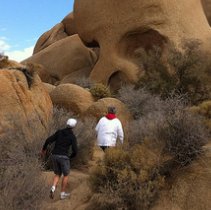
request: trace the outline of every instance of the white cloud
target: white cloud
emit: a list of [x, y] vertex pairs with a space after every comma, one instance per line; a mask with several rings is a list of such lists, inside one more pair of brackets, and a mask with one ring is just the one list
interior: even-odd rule
[[29, 47], [24, 49], [16, 50], [12, 50], [12, 48], [16, 47], [19, 45], [15, 46], [16, 45], [12, 46], [9, 43], [8, 45], [7, 38], [5, 37], [0, 37], [0, 53], [2, 53], [10, 57], [9, 58], [9, 59], [14, 60], [19, 62], [31, 56], [32, 55], [34, 46]]
[[6, 42], [6, 38], [4, 37], [0, 37], [0, 52], [3, 52], [10, 49], [12, 47]]
[[9, 59], [14, 60], [19, 62], [22, 61], [27, 58], [31, 56], [33, 52], [34, 46], [33, 46], [26, 48], [22, 50], [9, 51], [5, 51], [5, 53], [4, 54], [9, 56]]

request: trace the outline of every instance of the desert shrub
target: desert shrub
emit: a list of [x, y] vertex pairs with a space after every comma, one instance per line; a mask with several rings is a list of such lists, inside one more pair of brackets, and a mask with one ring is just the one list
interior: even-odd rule
[[197, 106], [190, 107], [190, 111], [194, 113], [198, 114], [204, 117], [204, 123], [211, 133], [211, 101], [209, 100], [210, 101], [205, 101], [200, 104]]
[[77, 156], [73, 159], [72, 164], [72, 166], [76, 168], [84, 166], [86, 166], [93, 156], [95, 139], [95, 121], [93, 118], [89, 117], [90, 118], [85, 118], [82, 120], [80, 120], [75, 128], [74, 132], [77, 138], [78, 146], [78, 152]]
[[146, 115], [149, 113], [153, 113], [158, 111], [160, 110], [161, 112], [162, 103], [163, 103], [161, 99], [157, 96], [155, 96], [150, 93], [144, 89], [138, 88], [137, 90], [134, 86], [130, 85], [129, 86], [125, 86], [120, 89], [117, 97], [127, 106], [129, 110], [132, 114], [134, 119], [139, 119], [141, 116]]
[[47, 190], [48, 189], [44, 178], [42, 175], [42, 168], [41, 163], [39, 160], [39, 153], [41, 146], [41, 140], [43, 137], [43, 133], [38, 131], [36, 125], [36, 121], [33, 119], [30, 120], [28, 126], [29, 136], [23, 131], [23, 127], [19, 124], [18, 120], [19, 120], [18, 116], [13, 116], [13, 120], [10, 121], [11, 128], [5, 128], [1, 123], [1, 128], [3, 127], [4, 132], [1, 136], [0, 141], [0, 175], [1, 179], [0, 186], [0, 209], [14, 210], [31, 209], [29, 210], [37, 209], [35, 210], [41, 209], [42, 203], [46, 198]]
[[[87, 209], [90, 209], [97, 205], [99, 210], [110, 209], [126, 209], [130, 210], [139, 209], [149, 209], [153, 204], [158, 196], [158, 192], [159, 192], [163, 185], [163, 178], [156, 171], [156, 156], [146, 148], [143, 146], [135, 146], [128, 150], [123, 149], [119, 148], [113, 148], [106, 151], [105, 158], [104, 162], [99, 163], [99, 164], [92, 173], [90, 177], [90, 181], [92, 188], [95, 193], [94, 197], [92, 199], [92, 205]], [[145, 160], [149, 160], [146, 163]]]
[[129, 129], [128, 137], [130, 145], [137, 144], [146, 143], [148, 140], [152, 149], [156, 148], [161, 150], [159, 151], [165, 152], [169, 155], [182, 166], [191, 163], [198, 155], [202, 153], [202, 146], [205, 145], [209, 137], [208, 131], [204, 125], [203, 120], [200, 116], [192, 114], [186, 109], [185, 102], [180, 98], [169, 98], [165, 100], [157, 111], [154, 109], [150, 112], [147, 113], [137, 120], [133, 121], [129, 124]]
[[66, 123], [69, 118], [74, 117], [74, 114], [71, 112], [66, 110], [66, 109], [55, 106], [53, 108], [52, 118], [50, 122], [49, 123], [48, 127], [48, 131], [47, 135], [49, 136], [56, 132], [56, 130], [63, 128], [66, 126]]
[[156, 201], [160, 192], [172, 175], [178, 174], [177, 171], [191, 163], [203, 153], [203, 147], [210, 136], [202, 122], [202, 118], [190, 112], [188, 108], [188, 101], [185, 95], [174, 94], [165, 99], [153, 95], [142, 89], [137, 89], [133, 87], [125, 87], [120, 90], [119, 97], [128, 107], [134, 115], [134, 120], [128, 123], [127, 133], [128, 143], [123, 149], [118, 147], [107, 150], [104, 159], [93, 171], [90, 178], [90, 183], [94, 194], [89, 209], [94, 208], [94, 204], [99, 210], [110, 209], [150, 209]]
[[128, 130], [131, 131], [127, 134], [129, 141], [129, 145], [140, 144], [150, 140], [151, 147], [153, 146], [166, 151], [177, 161], [182, 165], [188, 164], [198, 155], [202, 152], [202, 148], [209, 136], [207, 130], [202, 123], [204, 119], [191, 113], [186, 110], [188, 102], [184, 95], [175, 95], [164, 100], [156, 96], [156, 97], [141, 89], [135, 89], [131, 86], [122, 88], [119, 92], [119, 97], [128, 107], [134, 117], [134, 121], [130, 121]]
[[109, 87], [106, 86], [100, 83], [96, 84], [90, 88], [90, 91], [93, 96], [94, 97], [98, 100], [99, 99], [107, 97], [111, 97], [111, 93]]
[[166, 122], [166, 126], [161, 129], [161, 136], [165, 141], [165, 146], [164, 150], [168, 152], [169, 154], [173, 156], [174, 160], [178, 162], [182, 166], [189, 164], [198, 156], [203, 152], [202, 146], [206, 144], [208, 137], [207, 131], [202, 123], [202, 121], [199, 117], [195, 116], [188, 112], [183, 110], [175, 112], [173, 116], [167, 116]]
[[105, 190], [104, 193], [95, 193], [92, 198], [91, 201], [86, 209], [87, 210], [121, 210], [123, 209], [121, 205], [121, 201], [119, 197], [115, 191], [112, 191], [112, 189], [108, 190]]
[[140, 49], [138, 52], [140, 59], [140, 65], [143, 70], [144, 70], [144, 74], [139, 80], [136, 85], [136, 88], [144, 88], [148, 91], [153, 94], [158, 94], [165, 98], [171, 92], [175, 89], [177, 82], [175, 75], [170, 72], [167, 63], [162, 57], [162, 51], [159, 47], [155, 47], [150, 50], [146, 52], [144, 49]]
[[210, 67], [209, 61], [205, 55], [201, 52], [199, 48], [200, 44], [197, 40], [185, 40], [181, 46], [181, 51], [172, 44], [170, 44], [165, 55], [163, 55], [161, 49], [155, 48], [147, 52], [143, 50], [139, 51], [141, 61], [140, 64], [141, 68], [144, 69], [144, 76], [140, 78], [136, 86], [137, 88], [144, 87], [153, 94], [159, 94], [164, 98], [168, 97], [170, 93], [174, 92], [182, 94], [187, 94], [191, 103], [195, 104], [207, 99], [211, 98], [210, 91], [210, 83], [208, 71]]

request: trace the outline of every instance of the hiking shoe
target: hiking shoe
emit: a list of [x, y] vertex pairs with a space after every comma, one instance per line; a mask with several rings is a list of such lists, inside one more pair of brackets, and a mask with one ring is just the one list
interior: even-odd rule
[[62, 192], [60, 195], [60, 197], [62, 200], [68, 198], [70, 195], [70, 193], [68, 193]]
[[50, 191], [49, 197], [52, 199], [54, 198], [54, 192], [55, 191], [51, 190]]

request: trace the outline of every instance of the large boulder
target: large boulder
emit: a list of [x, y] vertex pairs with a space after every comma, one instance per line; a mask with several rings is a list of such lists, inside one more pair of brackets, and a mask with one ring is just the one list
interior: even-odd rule
[[37, 63], [23, 62], [21, 63], [28, 68], [34, 71], [36, 71], [40, 78], [41, 78], [42, 82], [46, 82], [52, 84], [54, 84], [57, 80], [50, 75], [47, 70], [43, 65]]
[[105, 98], [98, 100], [99, 101], [93, 103], [86, 111], [84, 114], [84, 116], [88, 116], [96, 118], [96, 120], [98, 120], [103, 116], [107, 114], [107, 110], [108, 106], [115, 106], [117, 110], [117, 117], [119, 118], [125, 128], [128, 122], [128, 121], [132, 119], [132, 117], [130, 113], [125, 104], [120, 101], [120, 100], [113, 98]]
[[70, 36], [78, 33], [77, 32], [77, 31], [74, 19], [74, 16], [72, 12], [68, 14], [62, 21], [62, 22], [64, 26], [65, 31], [69, 37]]
[[90, 77], [97, 82], [102, 82], [109, 85], [113, 80], [121, 82], [122, 79], [132, 82], [136, 82], [144, 73], [138, 64], [140, 63], [140, 58], [138, 55], [138, 50], [143, 49], [146, 51], [156, 46], [160, 47], [165, 53], [167, 43], [173, 43], [177, 46], [185, 40], [198, 40], [202, 42], [202, 47], [210, 51], [211, 39], [211, 31], [203, 10], [200, 0], [182, 0], [178, 1], [166, 0], [156, 0], [152, 1], [144, 0], [131, 0], [127, 1], [117, 0], [113, 1], [101, 0], [75, 0], [74, 9], [74, 18], [78, 34], [85, 44], [90, 47], [100, 47], [100, 53], [99, 58], [91, 73]]
[[57, 24], [52, 28], [46, 32], [42, 34], [38, 40], [37, 41], [34, 49], [33, 54], [37, 53], [45, 48], [58, 41], [62, 39], [72, 35], [77, 34], [77, 30], [76, 29], [74, 20], [73, 13], [69, 13], [61, 22]]
[[18, 68], [18, 70], [9, 70], [5, 68], [0, 70], [0, 96], [1, 94], [0, 102], [0, 115], [1, 121], [0, 125], [1, 135], [8, 127], [13, 128], [18, 124], [19, 128], [23, 129], [23, 132], [26, 133], [32, 128], [34, 128], [33, 131], [40, 132], [45, 132], [48, 128], [48, 124], [51, 117], [52, 111], [52, 103], [49, 95], [43, 85], [39, 77], [35, 72], [31, 72], [24, 68]]
[[48, 83], [43, 83], [43, 84], [45, 88], [49, 94], [57, 87]]
[[[72, 35], [74, 36], [69, 36], [56, 42], [25, 60], [21, 63], [37, 63], [42, 65], [54, 80], [60, 81], [66, 76], [75, 72], [80, 71], [85, 68], [87, 72], [90, 72], [94, 65], [96, 61], [96, 54], [92, 50], [85, 47], [78, 36], [79, 35]], [[78, 75], [79, 79], [81, 75]], [[49, 81], [44, 81], [47, 82]]]
[[53, 104], [59, 107], [65, 108], [65, 109], [73, 112], [76, 114], [81, 114], [86, 111], [89, 106], [94, 102], [94, 100], [90, 92], [87, 90], [79, 86], [72, 84], [63, 84], [59, 85], [54, 89], [50, 92], [50, 94]]
[[34, 48], [33, 54], [35, 54], [47, 47], [56, 42], [68, 36], [65, 32], [64, 25], [61, 23], [56, 24], [53, 28], [46, 32], [42, 35], [41, 36], [38, 40]]
[[205, 156], [201, 156], [197, 161], [195, 161], [190, 165], [183, 169], [179, 169], [178, 171], [175, 171], [174, 175], [171, 180], [166, 187], [162, 192], [160, 192], [159, 198], [152, 210], [198, 210], [200, 209], [207, 210], [211, 209], [211, 199], [210, 201], [211, 193], [211, 170], [210, 172], [211, 166], [211, 145], [208, 152], [207, 150]]
[[202, 4], [205, 12], [205, 14], [210, 25], [211, 23], [211, 0], [202, 0]]

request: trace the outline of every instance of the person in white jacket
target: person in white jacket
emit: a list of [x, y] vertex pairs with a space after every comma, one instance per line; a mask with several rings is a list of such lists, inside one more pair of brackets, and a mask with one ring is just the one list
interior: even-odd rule
[[124, 134], [121, 122], [120, 121], [116, 116], [116, 108], [112, 106], [109, 106], [107, 115], [101, 118], [96, 126], [95, 131], [96, 129], [97, 135], [97, 145], [101, 147], [104, 152], [106, 148], [117, 146], [116, 145], [116, 143], [118, 137], [123, 145], [124, 135]]

